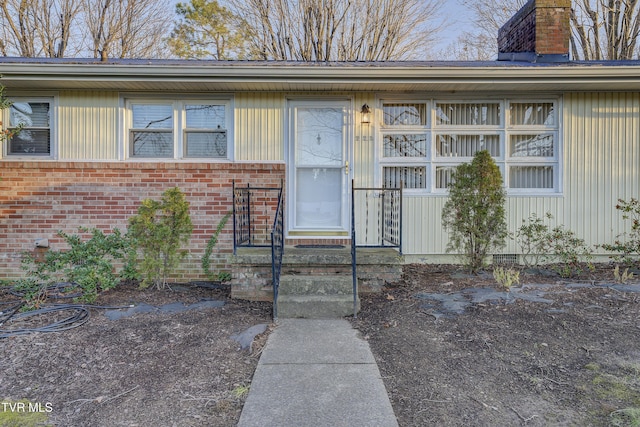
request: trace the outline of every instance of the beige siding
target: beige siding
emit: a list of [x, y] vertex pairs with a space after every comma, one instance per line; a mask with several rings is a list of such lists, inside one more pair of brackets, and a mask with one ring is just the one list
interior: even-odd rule
[[591, 244], [612, 242], [616, 235], [622, 233], [627, 225], [615, 207], [618, 199], [638, 198], [640, 185], [640, 125], [639, 121], [640, 105], [640, 95], [636, 93], [577, 93], [564, 96], [564, 193], [566, 201], [564, 224]]
[[241, 161], [284, 161], [284, 130], [285, 96], [281, 93], [239, 93], [234, 98], [235, 109], [234, 118], [235, 159]]
[[119, 97], [117, 93], [109, 92], [61, 92], [58, 99], [59, 149], [58, 158], [62, 160], [116, 160], [118, 156], [118, 140], [117, 129]]
[[375, 163], [375, 129], [373, 123], [375, 121], [372, 116], [372, 124], [361, 124], [361, 109], [364, 104], [368, 104], [375, 114], [375, 98], [374, 94], [366, 93], [357, 93], [354, 98], [354, 117], [353, 119], [355, 130], [353, 157], [354, 161], [353, 177], [356, 186], [364, 187], [373, 186], [376, 174]]

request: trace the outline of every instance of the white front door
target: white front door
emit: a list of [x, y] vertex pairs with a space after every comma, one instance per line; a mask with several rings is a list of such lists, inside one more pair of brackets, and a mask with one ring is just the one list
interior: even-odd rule
[[289, 218], [289, 236], [297, 236], [335, 237], [348, 235], [349, 211], [348, 207], [349, 187], [348, 143], [349, 117], [350, 101], [291, 101], [289, 111], [289, 166], [288, 170]]

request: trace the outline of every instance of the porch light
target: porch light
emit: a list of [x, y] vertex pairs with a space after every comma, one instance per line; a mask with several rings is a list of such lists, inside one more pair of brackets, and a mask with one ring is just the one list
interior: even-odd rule
[[364, 124], [369, 124], [371, 121], [371, 111], [370, 107], [366, 104], [365, 103], [362, 107], [361, 112], [362, 116], [361, 119], [361, 123]]

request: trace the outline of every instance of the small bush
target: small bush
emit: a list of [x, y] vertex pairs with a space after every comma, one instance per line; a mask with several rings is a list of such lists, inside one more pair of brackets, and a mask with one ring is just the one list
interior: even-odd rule
[[476, 153], [472, 162], [459, 165], [453, 175], [453, 181], [449, 188], [449, 197], [442, 211], [442, 224], [449, 231], [450, 240], [447, 248], [448, 252], [455, 251], [462, 254], [465, 265], [474, 273], [483, 267], [488, 253], [492, 250], [504, 247], [507, 234], [504, 205], [506, 196], [500, 171], [488, 151], [484, 150]]
[[637, 263], [640, 258], [640, 200], [633, 198], [629, 202], [619, 199], [616, 209], [623, 212], [623, 220], [631, 220], [631, 231], [628, 233], [624, 233], [618, 236], [613, 244], [602, 244], [601, 247], [609, 251], [618, 253], [612, 257], [614, 260], [625, 263], [628, 267]]
[[516, 270], [512, 269], [506, 269], [502, 267], [496, 267], [493, 272], [493, 276], [497, 283], [503, 288], [508, 291], [515, 284], [520, 284], [520, 272]]
[[91, 237], [85, 241], [80, 235], [70, 234], [59, 231], [58, 236], [62, 237], [70, 248], [65, 250], [51, 250], [47, 251], [42, 261], [37, 261], [29, 254], [25, 254], [21, 267], [27, 272], [27, 277], [17, 283], [16, 289], [23, 291], [28, 305], [36, 306], [47, 298], [47, 289], [56, 283], [65, 282], [74, 284], [82, 289], [82, 295], [77, 299], [89, 303], [94, 302], [99, 292], [114, 288], [129, 270], [126, 265], [122, 270], [120, 275], [116, 273], [114, 262], [124, 263], [130, 248], [130, 241], [116, 228], [111, 234], [105, 235], [100, 229], [92, 229], [80, 228], [81, 233], [91, 233]]
[[[592, 250], [588, 247], [583, 239], [577, 237], [573, 231], [565, 229], [563, 225], [551, 228], [533, 213], [527, 220], [523, 220], [523, 224], [516, 233], [516, 240], [522, 251], [524, 261], [527, 266], [555, 263], [551, 268], [563, 277], [570, 277], [581, 272], [581, 261], [587, 262], [588, 268], [592, 269]], [[546, 219], [553, 219], [552, 214], [546, 213]]]
[[230, 277], [229, 273], [223, 272], [213, 273], [211, 270], [211, 257], [214, 248], [218, 241], [218, 237], [231, 215], [231, 213], [227, 213], [221, 220], [213, 234], [209, 240], [201, 261], [201, 266], [205, 275], [209, 280], [216, 281], [228, 281]]
[[189, 215], [189, 205], [179, 188], [173, 188], [164, 192], [160, 201], [149, 199], [144, 200], [138, 210], [137, 214], [129, 219], [129, 233], [134, 240], [136, 247], [141, 250], [143, 257], [140, 267], [143, 278], [141, 286], [146, 287], [154, 285], [159, 289], [165, 287], [171, 272], [188, 253], [180, 249], [182, 245], [187, 244], [193, 229], [192, 223]]

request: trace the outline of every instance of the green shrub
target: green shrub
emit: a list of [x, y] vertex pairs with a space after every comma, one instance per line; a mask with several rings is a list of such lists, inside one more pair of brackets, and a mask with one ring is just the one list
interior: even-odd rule
[[173, 188], [164, 192], [160, 201], [149, 199], [144, 200], [138, 210], [137, 214], [129, 219], [129, 233], [134, 240], [136, 247], [140, 249], [143, 257], [140, 267], [143, 278], [141, 286], [146, 287], [154, 285], [159, 289], [165, 287], [171, 272], [188, 253], [180, 248], [181, 246], [188, 243], [193, 228], [189, 213], [189, 205], [179, 188]]
[[617, 261], [623, 262], [630, 267], [639, 261], [640, 255], [640, 200], [633, 198], [629, 201], [619, 199], [615, 208], [623, 213], [623, 219], [627, 220], [631, 220], [631, 231], [628, 233], [624, 233], [618, 236], [613, 244], [604, 244], [600, 246], [609, 251], [618, 253], [612, 257]]
[[215, 231], [209, 240], [201, 261], [201, 266], [205, 275], [209, 280], [216, 281], [226, 281], [230, 279], [229, 273], [223, 272], [213, 273], [211, 270], [211, 257], [214, 248], [218, 241], [218, 237], [231, 215], [231, 213], [227, 213], [220, 221]]
[[520, 284], [520, 272], [511, 268], [507, 269], [502, 267], [496, 267], [493, 272], [493, 276], [497, 283], [504, 289], [509, 291], [514, 284]]
[[[523, 261], [527, 266], [538, 266], [544, 264], [555, 263], [551, 268], [563, 277], [570, 277], [581, 272], [581, 261], [587, 262], [588, 268], [592, 268], [592, 250], [588, 247], [583, 239], [577, 237], [573, 231], [565, 229], [563, 225], [551, 228], [533, 213], [528, 219], [523, 220], [523, 225], [516, 231], [516, 240], [522, 251]], [[553, 219], [552, 214], [548, 213], [544, 215], [549, 220]]]
[[483, 267], [485, 259], [490, 250], [504, 248], [507, 235], [504, 204], [505, 204], [505, 192], [500, 171], [488, 151], [484, 150], [476, 153], [472, 162], [459, 165], [453, 175], [453, 181], [449, 188], [449, 198], [442, 210], [442, 224], [449, 232], [450, 239], [446, 252], [456, 251], [462, 255], [465, 265], [474, 273]]
[[25, 254], [22, 264], [22, 268], [27, 271], [27, 277], [17, 283], [16, 289], [23, 291], [28, 305], [36, 306], [47, 297], [47, 288], [58, 282], [69, 282], [75, 284], [83, 290], [79, 300], [90, 303], [94, 302], [99, 292], [114, 288], [129, 270], [127, 266], [123, 267], [120, 275], [116, 273], [114, 262], [124, 263], [130, 248], [130, 240], [121, 233], [119, 229], [114, 229], [111, 234], [105, 235], [100, 229], [92, 229], [80, 228], [80, 233], [91, 233], [91, 237], [85, 241], [81, 236], [58, 231], [58, 236], [64, 239], [69, 248], [64, 250], [47, 250], [42, 261], [37, 261], [29, 254]]

